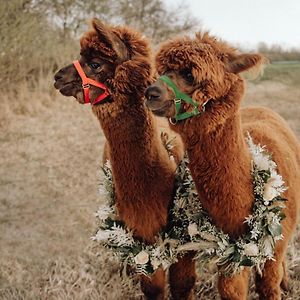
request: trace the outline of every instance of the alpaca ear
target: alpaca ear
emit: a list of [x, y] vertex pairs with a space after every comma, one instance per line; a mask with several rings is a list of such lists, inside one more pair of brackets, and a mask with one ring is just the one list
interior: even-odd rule
[[262, 65], [268, 61], [262, 55], [258, 54], [242, 54], [230, 58], [226, 66], [226, 70], [229, 72], [237, 74], [238, 73], [254, 68], [258, 70], [259, 70]]
[[105, 43], [107, 46], [114, 50], [114, 51], [117, 55], [119, 63], [128, 60], [129, 57], [127, 48], [126, 47], [122, 40], [106, 25], [99, 20], [95, 18], [91, 22], [93, 27], [96, 31], [101, 41]]

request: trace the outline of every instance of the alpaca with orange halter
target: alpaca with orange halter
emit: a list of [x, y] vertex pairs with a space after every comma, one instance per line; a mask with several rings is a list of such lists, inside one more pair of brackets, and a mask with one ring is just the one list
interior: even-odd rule
[[[93, 112], [98, 119], [107, 141], [104, 157], [110, 160], [113, 181], [115, 189], [115, 204], [118, 218], [133, 234], [135, 238], [149, 244], [154, 243], [158, 234], [166, 225], [173, 194], [176, 164], [183, 156], [183, 147], [179, 137], [173, 142], [172, 154], [176, 161], [170, 159], [161, 137], [155, 117], [145, 105], [144, 91], [153, 79], [153, 69], [151, 63], [152, 58], [147, 40], [138, 33], [128, 28], [120, 26], [112, 27], [94, 19], [92, 23], [92, 29], [84, 34], [80, 41], [81, 47], [81, 54], [80, 59], [58, 71], [55, 76], [55, 86], [63, 95], [75, 97], [79, 103], [91, 103]], [[195, 280], [195, 264], [190, 255], [186, 255], [170, 267], [170, 290], [174, 299], [191, 299], [192, 290]], [[160, 267], [152, 276], [142, 276], [141, 281], [142, 289], [147, 299], [164, 299], [166, 282], [164, 269]], [[170, 132], [170, 136], [175, 135]]]

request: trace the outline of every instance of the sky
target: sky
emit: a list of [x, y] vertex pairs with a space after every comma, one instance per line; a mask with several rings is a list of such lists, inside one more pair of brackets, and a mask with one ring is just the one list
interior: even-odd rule
[[274, 44], [278, 44], [285, 48], [294, 47], [300, 48], [300, 0], [181, 0], [165, 0], [168, 5], [174, 3], [185, 2], [190, 8], [191, 14], [201, 21], [201, 24], [204, 29], [208, 30], [213, 34], [227, 41], [246, 47], [253, 48], [260, 42], [264, 42], [269, 45]]

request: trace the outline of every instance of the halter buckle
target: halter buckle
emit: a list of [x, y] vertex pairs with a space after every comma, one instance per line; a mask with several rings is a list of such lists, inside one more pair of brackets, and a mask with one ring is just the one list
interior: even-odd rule
[[169, 120], [170, 124], [175, 125], [177, 124], [177, 120], [173, 118], [169, 118]]
[[201, 106], [202, 108], [202, 112], [205, 112], [206, 108], [205, 105], [206, 107], [206, 105], [209, 101], [209, 99], [205, 101]]
[[90, 88], [90, 84], [86, 83], [88, 84], [82, 84], [83, 89], [89, 89]]

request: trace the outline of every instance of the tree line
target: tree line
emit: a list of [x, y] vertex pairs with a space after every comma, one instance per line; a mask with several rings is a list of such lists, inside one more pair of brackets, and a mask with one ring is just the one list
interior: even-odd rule
[[300, 49], [295, 48], [285, 49], [281, 46], [277, 44], [272, 45], [268, 45], [264, 42], [260, 42], [257, 47], [258, 52], [263, 54], [268, 57], [271, 62], [286, 61], [300, 61]]
[[197, 29], [199, 21], [190, 14], [188, 7], [183, 4], [171, 7], [167, 7], [163, 0], [122, 0], [118, 1], [104, 0], [12, 0], [8, 1], [1, 1], [0, 8], [0, 81], [5, 82], [14, 79], [15, 81], [24, 80], [29, 81], [36, 78], [45, 72], [52, 72], [60, 66], [78, 56], [79, 50], [78, 38], [88, 27], [87, 20], [96, 17], [111, 24], [124, 24], [133, 27], [142, 32], [156, 44], [174, 34], [185, 33]]
[[[30, 81], [42, 76], [46, 72], [53, 72], [60, 66], [72, 60], [78, 56], [79, 50], [78, 38], [88, 27], [87, 20], [95, 17], [112, 24], [125, 24], [135, 28], [145, 34], [152, 42], [154, 47], [160, 42], [174, 35], [192, 32], [200, 29], [200, 21], [193, 17], [188, 7], [183, 1], [177, 5], [167, 6], [164, 0], [122, 0], [118, 1], [104, 0], [6, 0], [0, 2], [0, 79], [3, 84], [12, 80], [17, 81], [25, 80]], [[283, 50], [280, 46], [268, 46], [264, 43], [260, 43], [257, 50], [266, 55], [271, 61], [284, 60], [300, 60], [300, 49]]]

